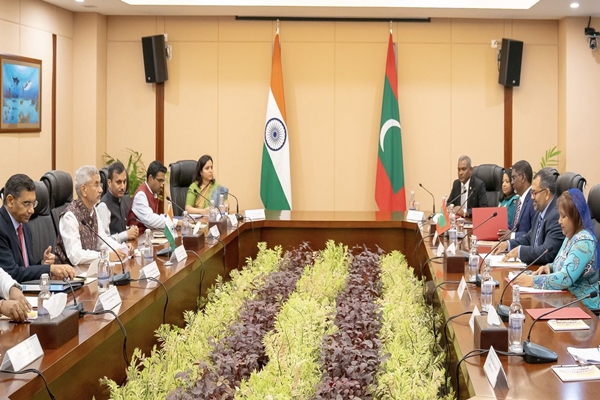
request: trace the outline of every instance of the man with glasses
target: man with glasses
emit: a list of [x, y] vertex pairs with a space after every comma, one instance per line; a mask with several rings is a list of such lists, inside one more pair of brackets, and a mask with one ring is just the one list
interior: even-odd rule
[[564, 237], [562, 230], [558, 222], [559, 214], [555, 196], [556, 186], [556, 178], [555, 169], [545, 168], [535, 174], [531, 188], [531, 195], [534, 209], [537, 213], [530, 231], [526, 235], [501, 243], [495, 251], [494, 255], [508, 250], [503, 261], [518, 257], [523, 262], [528, 264], [534, 261], [547, 250], [549, 251], [536, 262], [541, 265], [553, 262], [562, 244]]
[[[120, 258], [125, 259], [126, 255], [119, 249], [120, 245], [106, 234], [101, 221], [94, 206], [100, 201], [102, 190], [98, 170], [92, 165], [79, 167], [75, 174], [75, 188], [78, 198], [67, 206], [60, 218], [59, 225], [59, 234], [57, 239], [56, 258], [61, 261], [74, 265], [90, 263], [100, 257], [100, 249], [104, 244], [100, 237], [110, 245], [118, 254], [109, 249], [109, 261], [116, 261]], [[132, 245], [128, 244], [129, 251], [133, 251]]]
[[17, 282], [40, 279], [42, 274], [47, 273], [56, 279], [70, 278], [74, 277], [74, 270], [70, 265], [54, 264], [55, 258], [50, 245], [44, 252], [42, 261], [32, 259], [33, 251], [33, 242], [32, 233], [27, 223], [34, 213], [34, 209], [37, 205], [34, 182], [25, 174], [17, 174], [10, 177], [4, 186], [4, 204], [0, 211], [0, 266]]
[[154, 229], [163, 230], [166, 223], [164, 216], [158, 214], [158, 194], [162, 191], [165, 181], [165, 175], [168, 169], [159, 161], [153, 161], [147, 169], [147, 181], [139, 186], [134, 195], [128, 215], [127, 225], [138, 225], [139, 233], [141, 236], [147, 228]]
[[527, 234], [530, 230], [534, 222], [535, 212], [531, 195], [530, 196], [532, 177], [533, 174], [531, 166], [526, 160], [520, 160], [512, 166], [511, 182], [515, 191], [519, 196], [515, 211], [513, 226], [517, 226], [516, 231], [512, 233], [510, 238], [503, 237], [510, 231], [505, 230], [501, 230], [497, 233], [500, 239], [513, 239]]

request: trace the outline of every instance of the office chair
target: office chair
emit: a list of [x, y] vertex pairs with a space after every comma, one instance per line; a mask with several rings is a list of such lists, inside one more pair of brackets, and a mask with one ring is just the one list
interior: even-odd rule
[[556, 195], [559, 196], [564, 192], [572, 188], [577, 188], [583, 192], [586, 184], [586, 179], [579, 174], [571, 172], [565, 172], [557, 178], [556, 185]]
[[73, 201], [73, 183], [71, 175], [63, 171], [56, 170], [52, 170], [43, 175], [41, 179], [48, 189], [50, 202], [50, 211], [56, 234], [57, 236], [59, 233], [59, 219], [61, 214], [65, 210], [69, 203]]
[[44, 252], [49, 245], [54, 249], [56, 242], [56, 233], [50, 211], [50, 199], [48, 189], [44, 183], [40, 181], [34, 181], [35, 185], [36, 199], [38, 203], [34, 210], [34, 213], [29, 220], [28, 225], [32, 233], [33, 241], [32, 252], [31, 256], [36, 262], [42, 260]]
[[171, 200], [181, 208], [180, 210], [177, 206], [173, 207], [173, 215], [178, 216], [182, 215], [181, 209], [185, 209], [186, 198], [189, 187], [194, 180], [197, 165], [197, 161], [193, 160], [181, 160], [169, 165], [170, 169], [170, 175], [169, 177]]
[[504, 170], [500, 166], [493, 164], [483, 164], [475, 167], [474, 166], [472, 175], [484, 182], [489, 206], [494, 207], [498, 205], [503, 195], [502, 190], [502, 178]]

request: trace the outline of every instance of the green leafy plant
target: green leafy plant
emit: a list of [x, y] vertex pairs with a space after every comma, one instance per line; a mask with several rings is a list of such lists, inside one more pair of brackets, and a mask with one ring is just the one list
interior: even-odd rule
[[128, 161], [126, 163], [106, 153], [102, 156], [107, 165], [111, 165], [115, 162], [119, 161], [123, 163], [126, 169], [128, 175], [129, 189], [129, 193], [132, 197], [137, 189], [146, 179], [146, 167], [142, 160], [142, 154], [129, 148], [125, 150], [129, 153]]
[[540, 163], [540, 168], [542, 169], [548, 167], [554, 167], [554, 168], [558, 167], [559, 160], [559, 156], [561, 153], [561, 151], [557, 149], [557, 146], [555, 146], [550, 149], [546, 150], [545, 154], [542, 157]]

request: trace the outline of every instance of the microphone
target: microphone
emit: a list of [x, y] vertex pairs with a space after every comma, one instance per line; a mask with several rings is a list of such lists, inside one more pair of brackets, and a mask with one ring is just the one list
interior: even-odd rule
[[551, 246], [541, 254], [532, 262], [528, 265], [508, 282], [507, 283], [503, 290], [498, 304], [496, 308], [497, 313], [501, 318], [504, 322], [508, 321], [509, 315], [509, 306], [504, 305], [502, 304], [503, 298], [504, 293], [505, 294], [506, 290], [511, 284], [514, 280], [526, 271], [530, 266], [534, 264], [547, 253], [552, 250], [552, 246]]
[[197, 195], [198, 195], [204, 199], [210, 204], [211, 202], [212, 201], [203, 195], [197, 190], [196, 189], [192, 189], [193, 193]]
[[447, 205], [452, 204], [454, 204], [454, 200], [455, 201], [459, 198], [465, 193], [467, 192], [467, 189], [464, 189], [462, 192], [450, 201], [447, 201], [446, 203]]
[[431, 192], [427, 189], [420, 183], [419, 182], [419, 186], [425, 190], [426, 192], [430, 194], [432, 198], [433, 204], [432, 214], [427, 218], [430, 219], [436, 214], [435, 200], [435, 197], [432, 192]]
[[[460, 209], [462, 210], [463, 208], [467, 203], [470, 198], [474, 193], [474, 191], [471, 191], [471, 192], [468, 196], [466, 200], [460, 205]], [[466, 218], [466, 215], [465, 216]]]
[[[493, 253], [498, 246], [503, 242], [499, 241], [495, 246], [491, 248], [491, 249], [481, 261], [479, 268], [479, 271], [476, 277], [476, 281], [478, 286], [482, 285], [481, 284], [481, 265], [484, 265], [485, 260], [489, 255]], [[518, 222], [517, 225], [506, 234], [509, 235], [517, 229], [518, 229]], [[499, 285], [498, 281], [494, 280], [497, 287]]]
[[235, 215], [237, 220], [243, 220], [244, 218], [239, 212], [239, 202], [236, 196], [234, 195], [230, 192], [228, 192], [228, 195], [231, 195], [236, 201], [236, 211]]
[[80, 303], [77, 302], [75, 293], [73, 288], [69, 279], [65, 277], [64, 279], [63, 277], [63, 281], [67, 283], [72, 293], [73, 297], [74, 305], [65, 307], [65, 309], [78, 311], [79, 315], [79, 318], [82, 318], [84, 315], [84, 310], [83, 303], [79, 302]]
[[120, 256], [110, 244], [89, 226], [87, 220], [81, 220], [81, 224], [85, 226], [97, 237], [108, 246], [108, 248], [112, 250], [117, 256], [121, 264], [122, 268], [122, 273], [117, 275], [113, 275], [113, 284], [116, 286], [121, 286], [126, 285], [130, 283], [130, 273], [124, 271], [124, 265], [122, 260]]
[[539, 316], [533, 321], [528, 333], [527, 338], [523, 344], [523, 358], [526, 363], [545, 363], [557, 361], [558, 354], [540, 345], [530, 342], [530, 337], [532, 329], [536, 322], [540, 320], [543, 317], [569, 306], [575, 303], [580, 302], [588, 298], [592, 299], [598, 296], [597, 290], [587, 294], [587, 295], [570, 302], [562, 306], [547, 312]]
[[[165, 196], [166, 200], [170, 202], [173, 206], [177, 207], [183, 213], [186, 211], [173, 201], [171, 199], [169, 196]], [[193, 217], [188, 213], [188, 216], [195, 222], [193, 223], [197, 223], [196, 219]]]

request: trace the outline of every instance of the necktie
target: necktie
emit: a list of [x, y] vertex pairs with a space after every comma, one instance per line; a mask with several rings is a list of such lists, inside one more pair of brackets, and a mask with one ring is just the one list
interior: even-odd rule
[[20, 244], [22, 256], [25, 268], [26, 267], [28, 267], [28, 260], [27, 255], [24, 238], [22, 224], [19, 224], [18, 229], [17, 227], [18, 236]]
[[534, 244], [534, 247], [537, 247], [539, 244], [539, 236], [540, 236], [543, 219], [542, 218], [540, 214], [539, 218], [536, 233]]
[[513, 226], [517, 226], [516, 225], [519, 220], [520, 212], [522, 204], [522, 203], [521, 199], [519, 199], [515, 213], [513, 221]]

